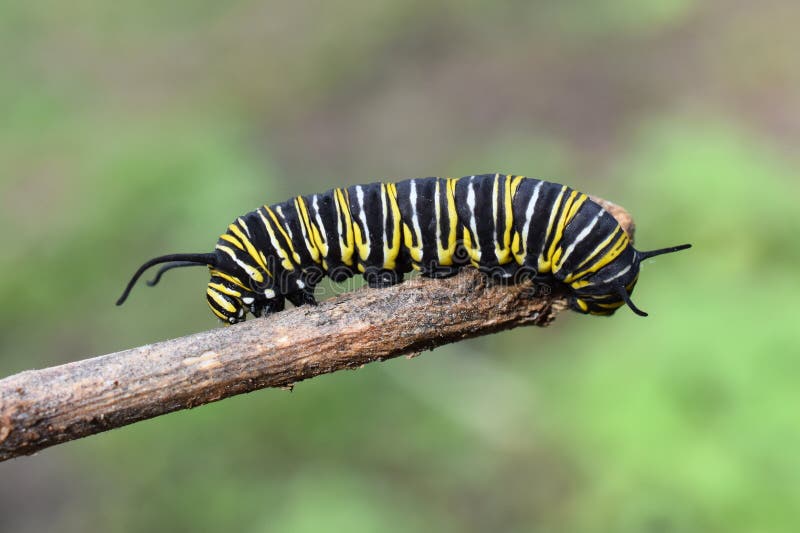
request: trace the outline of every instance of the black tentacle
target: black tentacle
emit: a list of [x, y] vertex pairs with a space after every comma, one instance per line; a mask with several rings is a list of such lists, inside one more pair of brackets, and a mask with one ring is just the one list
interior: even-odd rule
[[171, 254], [157, 257], [150, 260], [141, 265], [133, 275], [119, 299], [117, 300], [116, 305], [122, 305], [126, 300], [135, 284], [144, 272], [153, 266], [164, 263], [175, 262], [180, 262], [191, 263], [197, 265], [208, 265], [215, 266], [217, 261], [215, 253], [198, 253], [196, 254]]

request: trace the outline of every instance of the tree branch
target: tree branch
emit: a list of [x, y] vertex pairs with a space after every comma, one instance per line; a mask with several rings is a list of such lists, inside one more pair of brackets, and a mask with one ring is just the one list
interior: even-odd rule
[[[319, 306], [298, 308], [231, 326], [45, 369], [28, 371], [0, 380], [0, 461], [36, 452], [47, 447], [168, 413], [267, 387], [290, 387], [296, 382], [341, 369], [354, 369], [368, 363], [405, 355], [412, 355], [452, 342], [525, 325], [547, 326], [567, 304], [559, 294], [547, 294], [526, 283], [514, 286], [492, 285], [474, 269], [467, 269], [456, 277], [440, 280], [417, 278], [386, 289], [359, 289], [322, 302]], [[596, 198], [613, 214], [631, 234], [634, 225], [627, 213], [617, 206]]]

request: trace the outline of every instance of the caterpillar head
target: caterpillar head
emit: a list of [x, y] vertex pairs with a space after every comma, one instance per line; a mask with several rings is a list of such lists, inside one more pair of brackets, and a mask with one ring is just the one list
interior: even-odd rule
[[[246, 283], [252, 283], [251, 278], [234, 263], [229, 262], [226, 257], [211, 253], [209, 254], [172, 254], [154, 258], [142, 264], [132, 277], [121, 296], [116, 303], [120, 305], [125, 302], [135, 284], [145, 271], [158, 264], [165, 264], [157, 272], [154, 278], [146, 283], [151, 287], [159, 282], [164, 273], [172, 269], [193, 266], [209, 266], [211, 277], [206, 290], [206, 300], [214, 315], [226, 324], [233, 324], [245, 320], [247, 311], [257, 317], [263, 314], [283, 310], [285, 298], [274, 289], [269, 287], [263, 289], [247, 288]], [[272, 278], [264, 279], [271, 284]]]
[[207, 301], [214, 315], [226, 324], [232, 324], [246, 320], [247, 311], [258, 318], [265, 313], [271, 313], [283, 310], [285, 303], [285, 297], [269, 287], [258, 293], [245, 289], [241, 280], [211, 267], [212, 277], [208, 284], [206, 293]]
[[206, 295], [207, 302], [213, 314], [222, 321], [228, 324], [232, 324], [245, 320], [245, 311], [246, 299], [252, 304], [254, 299], [250, 296], [244, 296], [241, 290], [233, 284], [213, 274], [207, 286]]
[[620, 307], [626, 305], [635, 313], [640, 316], [649, 316], [646, 312], [639, 309], [632, 301], [630, 297], [638, 280], [641, 262], [646, 259], [663, 254], [671, 253], [690, 248], [690, 243], [677, 246], [649, 251], [637, 251], [631, 245], [616, 258], [600, 269], [590, 277], [574, 281], [570, 285], [572, 289], [572, 294], [569, 299], [569, 306], [579, 313], [610, 316]]
[[214, 314], [226, 323], [235, 323], [244, 319], [245, 308], [243, 291], [230, 281], [219, 276], [213, 275], [214, 270], [220, 263], [220, 258], [214, 253], [201, 254], [172, 254], [156, 257], [142, 264], [133, 275], [120, 298], [116, 301], [116, 305], [123, 305], [139, 278], [150, 268], [159, 264], [165, 264], [158, 271], [153, 279], [147, 282], [150, 287], [157, 284], [165, 272], [177, 268], [196, 266], [207, 266], [212, 269], [212, 278], [207, 287], [206, 298]]

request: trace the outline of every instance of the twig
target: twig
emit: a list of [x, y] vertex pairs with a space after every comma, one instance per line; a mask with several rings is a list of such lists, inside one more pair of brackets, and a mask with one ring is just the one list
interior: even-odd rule
[[[41, 449], [174, 411], [189, 408], [265, 387], [291, 387], [298, 381], [342, 369], [354, 369], [371, 362], [420, 352], [460, 340], [525, 325], [547, 326], [566, 305], [560, 295], [538, 292], [528, 283], [512, 286], [492, 285], [475, 270], [469, 269], [445, 281], [417, 278], [386, 289], [360, 289], [328, 300], [316, 307], [300, 307], [228, 327], [49, 368], [23, 372], [0, 381], [0, 461], [37, 452]], [[604, 202], [627, 230], [633, 227], [630, 217], [620, 208]]]

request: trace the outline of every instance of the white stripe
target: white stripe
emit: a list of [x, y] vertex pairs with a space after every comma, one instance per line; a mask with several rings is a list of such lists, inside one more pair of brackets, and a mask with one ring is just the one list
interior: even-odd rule
[[421, 251], [422, 249], [422, 238], [420, 225], [417, 210], [417, 197], [416, 180], [412, 179], [410, 183], [410, 190], [409, 199], [412, 209], [412, 225], [415, 233], [416, 241], [418, 246], [417, 249]]
[[387, 258], [389, 254], [388, 240], [386, 228], [387, 226], [388, 212], [386, 202], [386, 194], [388, 194], [383, 184], [380, 184], [381, 191], [380, 192], [381, 197], [383, 228], [383, 256], [381, 259], [381, 265], [384, 266]]
[[226, 253], [233, 259], [235, 263], [241, 267], [249, 276], [255, 280], [254, 273], [258, 273], [256, 269], [245, 263], [241, 261], [237, 258], [235, 253], [230, 248], [218, 245], [217, 244], [216, 248]]
[[578, 235], [571, 245], [569, 245], [559, 262], [560, 265], [563, 265], [566, 260], [571, 254], [579, 243], [587, 237], [593, 228], [605, 212], [601, 210], [591, 222], [591, 223], [584, 228]]
[[344, 255], [345, 250], [347, 247], [346, 237], [343, 226], [342, 219], [343, 216], [347, 216], [344, 208], [343, 208], [338, 195], [334, 193], [333, 198], [334, 196], [335, 203], [338, 207], [336, 217], [337, 215], [337, 227], [339, 234], [340, 253]]
[[469, 186], [467, 200], [467, 205], [470, 212], [470, 228], [474, 238], [475, 242], [474, 250], [477, 250], [476, 257], [477, 255], [476, 261], [480, 261], [481, 255], [481, 251], [475, 216], [475, 206], [476, 204], [475, 199], [474, 180], [475, 176], [471, 176]]
[[609, 278], [602, 281], [601, 283], [608, 283], [614, 280], [615, 279], [620, 277], [627, 273], [631, 268], [631, 267], [630, 263], [629, 265], [625, 267], [625, 268], [615, 275]]
[[[554, 201], [554, 204], [551, 208], [547, 226], [545, 228], [545, 237], [542, 242], [542, 246], [537, 255], [538, 259], [543, 261], [546, 245], [547, 247], [547, 228], [552, 227], [554, 232], [558, 232], [554, 225], [556, 216], [559, 211], [567, 187], [562, 185], [560, 190]], [[549, 266], [552, 268], [552, 264]]]
[[438, 260], [441, 261], [444, 259], [438, 253], [440, 248], [441, 236], [441, 209], [439, 200], [440, 194], [440, 183], [438, 178], [436, 178], [435, 193], [434, 203], [435, 207], [436, 240], [436, 244], [435, 248]]
[[[496, 226], [498, 210], [498, 198], [500, 191], [500, 186], [498, 178], [500, 174], [496, 174], [493, 181], [492, 196], [493, 222], [493, 226]], [[496, 231], [496, 227], [494, 232], [495, 236], [494, 239], [497, 246]]]
[[[363, 227], [365, 240], [365, 244], [367, 249], [367, 258], [370, 253], [370, 240], [369, 229], [367, 224], [366, 215], [364, 209], [364, 197], [363, 188], [360, 186], [356, 186], [357, 197], [358, 201], [359, 211], [359, 218]], [[362, 260], [366, 260], [365, 256]]]
[[311, 240], [311, 238], [306, 230], [306, 228], [302, 214], [298, 205], [300, 201], [298, 200], [295, 204], [295, 208], [306, 248], [313, 261], [319, 263], [319, 253]]
[[293, 241], [293, 234], [289, 224], [286, 222], [286, 218], [282, 211], [281, 206], [276, 206], [275, 210], [283, 221], [283, 225], [282, 226], [288, 234], [289, 238]]
[[493, 215], [492, 224], [492, 239], [494, 244], [495, 256], [498, 260], [500, 259], [498, 252], [501, 248], [498, 238], [498, 214], [499, 202], [498, 202], [501, 190], [499, 178], [499, 174], [496, 174], [493, 181], [492, 198]]
[[538, 199], [540, 189], [544, 181], [540, 181], [535, 187], [525, 213], [525, 222], [522, 233], [523, 250], [527, 250], [527, 245], [528, 235], [533, 214], [535, 209], [535, 205]]
[[248, 237], [248, 238], [252, 239], [252, 237], [248, 227], [242, 218], [238, 218], [238, 223], [242, 226], [246, 233]]
[[320, 250], [323, 256], [327, 257], [328, 253], [328, 249], [327, 234], [319, 212], [318, 201], [318, 195], [313, 195], [313, 200], [312, 207], [314, 208], [317, 225], [320, 231], [321, 237], [323, 239], [323, 243], [324, 249]]
[[271, 230], [270, 226], [266, 217], [262, 213], [261, 209], [257, 210], [257, 211], [264, 225], [271, 243], [275, 251], [282, 260], [282, 266], [288, 271], [294, 270], [294, 266], [279, 244], [276, 237], [275, 232]]

